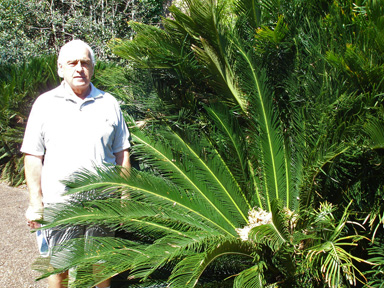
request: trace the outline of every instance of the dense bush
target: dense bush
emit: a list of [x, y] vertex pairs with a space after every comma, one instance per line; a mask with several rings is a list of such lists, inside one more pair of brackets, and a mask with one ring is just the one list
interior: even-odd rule
[[156, 25], [160, 22], [160, 17], [163, 13], [163, 0], [120, 0], [106, 1], [102, 0], [68, 1], [55, 0], [51, 1], [41, 1], [5, 0], [0, 2], [0, 64], [28, 61], [29, 58], [56, 53], [63, 44], [71, 39], [78, 38], [90, 43], [95, 50], [99, 59], [104, 60], [109, 59], [113, 56], [107, 44], [113, 37], [129, 39], [134, 33], [127, 23], [131, 20]]

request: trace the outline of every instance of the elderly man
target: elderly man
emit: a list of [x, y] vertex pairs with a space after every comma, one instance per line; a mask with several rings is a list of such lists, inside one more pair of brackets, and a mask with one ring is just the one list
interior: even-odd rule
[[[39, 224], [35, 221], [42, 219], [43, 208], [65, 202], [69, 197], [64, 195], [66, 188], [62, 181], [70, 179], [73, 174], [83, 168], [90, 169], [107, 163], [114, 164], [129, 168], [129, 132], [125, 123], [118, 103], [114, 97], [94, 87], [90, 80], [93, 75], [95, 60], [93, 51], [87, 44], [80, 40], [74, 40], [61, 47], [58, 59], [58, 75], [64, 79], [60, 86], [38, 97], [33, 106], [30, 114], [21, 150], [25, 155], [25, 172], [30, 199], [26, 215], [28, 224], [32, 228], [38, 228]], [[53, 229], [47, 229], [42, 232], [46, 233], [49, 248], [60, 242], [68, 231]], [[53, 275], [48, 278], [49, 287], [65, 287], [65, 280], [68, 276], [68, 272], [60, 274]], [[83, 231], [86, 235], [95, 236], [111, 236], [111, 231], [105, 231], [100, 227], [91, 231]], [[98, 288], [104, 288], [110, 286], [109, 280], [99, 284]]]

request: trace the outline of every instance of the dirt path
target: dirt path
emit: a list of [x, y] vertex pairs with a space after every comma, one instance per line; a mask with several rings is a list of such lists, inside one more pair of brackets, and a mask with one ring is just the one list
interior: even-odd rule
[[28, 197], [28, 193], [26, 189], [10, 187], [0, 182], [0, 215], [1, 219], [0, 232], [0, 287], [15, 288], [42, 288], [47, 286], [46, 281], [34, 281], [40, 275], [31, 269], [31, 265], [38, 255], [37, 246], [35, 239], [35, 234], [30, 233], [24, 215], [26, 209]]

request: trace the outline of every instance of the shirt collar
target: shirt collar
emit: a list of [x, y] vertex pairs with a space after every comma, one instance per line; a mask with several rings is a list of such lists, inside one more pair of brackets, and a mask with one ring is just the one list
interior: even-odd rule
[[63, 98], [73, 101], [76, 103], [80, 101], [93, 101], [96, 99], [103, 97], [103, 93], [98, 89], [91, 83], [90, 84], [91, 90], [84, 100], [81, 99], [77, 96], [74, 93], [70, 86], [63, 80], [58, 88], [58, 93], [55, 94], [56, 97]]

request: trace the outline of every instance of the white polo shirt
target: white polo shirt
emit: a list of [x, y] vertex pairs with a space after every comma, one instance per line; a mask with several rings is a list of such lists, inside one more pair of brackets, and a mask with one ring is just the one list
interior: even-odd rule
[[63, 180], [69, 180], [72, 174], [84, 168], [90, 170], [105, 163], [116, 164], [114, 154], [130, 147], [129, 139], [130, 135], [118, 103], [113, 96], [96, 88], [91, 83], [91, 93], [83, 100], [76, 96], [68, 85], [63, 81], [60, 86], [38, 97], [33, 105], [28, 121], [21, 150], [24, 153], [39, 156], [44, 156], [41, 184], [43, 193], [43, 203], [47, 205], [64, 201], [68, 198], [61, 195], [65, 192], [65, 185], [60, 182]]

